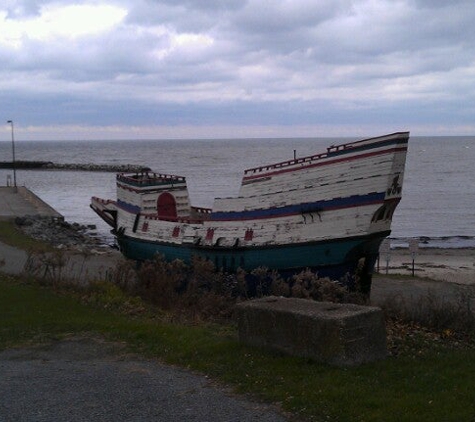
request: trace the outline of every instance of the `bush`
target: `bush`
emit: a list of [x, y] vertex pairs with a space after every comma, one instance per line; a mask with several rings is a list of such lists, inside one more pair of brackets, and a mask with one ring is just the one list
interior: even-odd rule
[[86, 294], [83, 298], [86, 302], [100, 308], [114, 310], [125, 313], [129, 315], [134, 315], [143, 313], [145, 309], [141, 299], [138, 297], [133, 297], [126, 293], [118, 286], [108, 281], [96, 281], [89, 283]]
[[35, 277], [37, 279], [46, 284], [51, 284], [56, 285], [65, 281], [63, 271], [68, 262], [68, 259], [65, 253], [59, 250], [56, 250], [52, 252], [35, 251], [33, 250], [28, 252], [27, 260], [25, 264], [24, 271], [26, 275]]
[[475, 310], [472, 308], [470, 295], [466, 292], [461, 292], [456, 300], [450, 302], [444, 300], [430, 291], [428, 295], [418, 299], [416, 303], [409, 303], [400, 297], [393, 297], [386, 300], [381, 306], [387, 317], [393, 319], [405, 322], [415, 323], [428, 328], [438, 330], [452, 330], [464, 332], [473, 332], [475, 329]]
[[162, 255], [157, 255], [153, 260], [142, 263], [138, 269], [130, 263], [120, 265], [109, 277], [117, 286], [132, 295], [136, 295], [166, 311], [172, 311], [175, 315], [184, 316], [194, 319], [220, 319], [232, 317], [235, 302], [271, 295], [304, 298], [321, 301], [363, 303], [366, 299], [356, 294], [348, 292], [343, 286], [326, 278], [320, 278], [310, 270], [306, 270], [285, 280], [277, 271], [271, 271], [264, 267], [259, 267], [248, 273], [240, 269], [234, 275], [218, 271], [211, 261], [195, 257], [189, 266], [178, 260], [167, 262]]
[[187, 267], [183, 262], [178, 260], [168, 263], [161, 255], [157, 255], [154, 260], [143, 262], [137, 272], [136, 293], [145, 298], [155, 305], [167, 310], [175, 307], [181, 293], [185, 290], [186, 284], [185, 279], [188, 271]]

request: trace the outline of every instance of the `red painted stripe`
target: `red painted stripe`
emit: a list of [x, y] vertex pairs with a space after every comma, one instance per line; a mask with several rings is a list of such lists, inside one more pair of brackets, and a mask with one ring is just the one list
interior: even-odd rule
[[346, 161], [352, 161], [373, 156], [381, 155], [390, 153], [407, 151], [407, 146], [405, 147], [398, 147], [385, 150], [379, 151], [370, 152], [349, 157], [347, 156], [340, 158], [323, 162], [319, 162], [305, 166], [285, 169], [271, 172], [261, 173], [256, 175], [248, 176], [243, 177], [243, 181], [257, 179], [277, 175], [285, 173], [298, 171], [316, 167], [324, 166]]

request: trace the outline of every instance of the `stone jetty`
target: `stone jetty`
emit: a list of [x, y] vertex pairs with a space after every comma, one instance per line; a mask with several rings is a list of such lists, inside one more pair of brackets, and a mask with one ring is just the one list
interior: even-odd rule
[[11, 162], [0, 162], [0, 169], [13, 169], [13, 168], [25, 170], [52, 170], [75, 171], [113, 172], [120, 173], [138, 172], [145, 171], [150, 171], [150, 168], [133, 164], [104, 164], [82, 163], [55, 163], [47, 161], [16, 161], [15, 163]]
[[37, 216], [24, 216], [22, 217], [16, 217], [14, 221], [18, 228], [25, 234], [34, 239], [44, 241], [59, 249], [67, 249], [79, 251], [87, 251], [92, 252], [101, 248], [108, 247], [103, 240], [97, 237], [96, 225], [83, 225], [76, 223], [69, 223], [63, 220], [57, 220], [45, 217]]
[[91, 225], [87, 226], [76, 223], [68, 223], [61, 214], [27, 188], [22, 186], [14, 187], [8, 187], [0, 186], [0, 220], [13, 221], [21, 231], [33, 238], [39, 240], [46, 241], [57, 248], [63, 248], [77, 250], [91, 250], [105, 247], [104, 241], [97, 236], [96, 225]]

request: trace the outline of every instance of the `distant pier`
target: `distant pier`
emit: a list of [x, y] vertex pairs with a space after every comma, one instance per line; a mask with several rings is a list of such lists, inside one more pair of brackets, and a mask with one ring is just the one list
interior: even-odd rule
[[11, 220], [17, 217], [34, 216], [49, 218], [57, 220], [65, 220], [62, 215], [27, 188], [22, 186], [15, 187], [11, 186], [6, 187], [2, 186], [0, 189], [0, 219], [5, 220]]
[[15, 163], [11, 162], [0, 162], [0, 169], [8, 169], [37, 170], [55, 170], [88, 171], [105, 172], [128, 173], [146, 171], [150, 171], [150, 168], [132, 164], [104, 164], [82, 163], [55, 163], [47, 161], [15, 161]]

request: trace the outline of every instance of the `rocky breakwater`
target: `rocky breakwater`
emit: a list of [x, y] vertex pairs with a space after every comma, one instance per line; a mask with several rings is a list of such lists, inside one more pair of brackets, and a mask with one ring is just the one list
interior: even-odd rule
[[13, 168], [27, 170], [52, 170], [75, 171], [84, 171], [107, 172], [125, 173], [134, 172], [150, 171], [150, 168], [132, 164], [105, 164], [83, 163], [56, 163], [44, 161], [16, 161], [15, 163], [11, 162], [0, 162], [0, 168], [7, 169], [11, 169]]
[[75, 251], [93, 253], [98, 253], [110, 247], [105, 244], [103, 240], [97, 237], [95, 225], [84, 226], [77, 223], [70, 223], [49, 218], [34, 216], [27, 216], [25, 217], [16, 217], [15, 223], [23, 233], [34, 239], [46, 242], [54, 246], [55, 248]]

